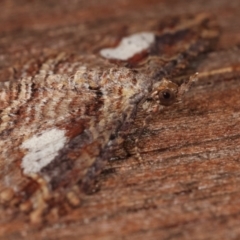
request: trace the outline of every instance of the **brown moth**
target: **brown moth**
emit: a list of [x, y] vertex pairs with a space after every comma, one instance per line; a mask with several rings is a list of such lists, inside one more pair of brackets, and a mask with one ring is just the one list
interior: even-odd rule
[[141, 23], [136, 27], [139, 31], [126, 33], [116, 44], [105, 42], [105, 46], [99, 46], [97, 52], [69, 55], [61, 53], [38, 65], [34, 75], [20, 74], [16, 80], [1, 82], [0, 87], [0, 152], [1, 174], [0, 199], [3, 207], [12, 208], [16, 212], [20, 211], [29, 212], [31, 221], [38, 222], [42, 215], [47, 214], [53, 206], [58, 209], [63, 208], [66, 201], [72, 206], [80, 205], [79, 192], [90, 191], [92, 182], [101, 171], [106, 161], [111, 157], [109, 149], [118, 136], [118, 132], [128, 128], [140, 105], [150, 114], [159, 110], [160, 106], [167, 106], [178, 100], [196, 78], [195, 75], [185, 82], [174, 82], [174, 77], [178, 76], [188, 65], [191, 60], [210, 48], [218, 36], [218, 30], [211, 18], [204, 14], [193, 16], [179, 17], [146, 22], [147, 29], [140, 31]]

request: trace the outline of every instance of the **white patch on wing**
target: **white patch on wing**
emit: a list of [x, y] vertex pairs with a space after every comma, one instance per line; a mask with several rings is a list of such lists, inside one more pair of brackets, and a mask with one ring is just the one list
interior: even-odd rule
[[25, 174], [35, 173], [39, 172], [42, 168], [49, 164], [58, 154], [58, 152], [65, 144], [67, 140], [66, 136], [65, 135], [65, 131], [60, 129], [55, 128], [53, 129], [47, 130], [41, 133], [41, 135], [37, 136], [35, 135], [22, 143], [21, 148], [27, 149], [28, 153], [23, 157], [21, 165]]
[[136, 54], [141, 52], [149, 48], [151, 44], [153, 44], [155, 40], [155, 36], [153, 33], [149, 32], [141, 32], [129, 36], [122, 39], [119, 45], [115, 48], [111, 48], [101, 49], [100, 54], [104, 57], [109, 59], [113, 59], [126, 60], [132, 57]]

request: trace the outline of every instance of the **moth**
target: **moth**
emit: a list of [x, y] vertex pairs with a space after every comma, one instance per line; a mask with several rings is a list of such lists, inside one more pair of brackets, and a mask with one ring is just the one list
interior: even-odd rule
[[0, 137], [1, 189], [0, 198], [2, 207], [14, 209], [14, 212], [24, 212], [28, 213], [32, 222], [37, 222], [45, 215], [49, 214], [53, 208], [58, 211], [67, 204], [75, 207], [80, 205], [79, 195], [90, 190], [95, 178], [101, 171], [105, 163], [111, 156], [109, 149], [117, 140], [119, 132], [129, 129], [139, 107], [143, 107], [150, 115], [156, 112], [163, 106], [168, 106], [180, 99], [182, 95], [196, 78], [195, 76], [182, 82], [174, 81], [188, 66], [191, 61], [202, 53], [209, 50], [216, 40], [218, 35], [218, 29], [214, 21], [207, 14], [199, 14], [192, 16], [173, 17], [160, 20], [146, 21], [144, 28], [141, 32], [141, 23], [135, 28], [133, 27], [115, 42], [106, 41], [91, 53], [75, 54], [69, 55], [61, 52], [42, 62], [38, 65], [35, 74], [30, 76], [22, 74], [15, 80], [0, 82]]

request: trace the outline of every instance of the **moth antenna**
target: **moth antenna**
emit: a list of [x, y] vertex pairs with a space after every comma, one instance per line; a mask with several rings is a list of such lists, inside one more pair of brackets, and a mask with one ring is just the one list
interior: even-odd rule
[[181, 99], [181, 98], [191, 87], [194, 82], [198, 81], [199, 77], [197, 76], [199, 75], [198, 72], [193, 75], [191, 75], [188, 81], [183, 83], [180, 87], [178, 91], [178, 97], [176, 98], [180, 99]]

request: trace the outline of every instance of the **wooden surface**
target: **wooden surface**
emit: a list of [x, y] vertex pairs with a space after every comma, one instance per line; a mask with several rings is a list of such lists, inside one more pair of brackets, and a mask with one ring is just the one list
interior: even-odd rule
[[[1, 80], [15, 78], [13, 67], [21, 72], [21, 66], [32, 59], [45, 49], [56, 51], [60, 48], [70, 52], [85, 51], [87, 39], [80, 41], [74, 38], [74, 32], [83, 29], [91, 35], [96, 23], [102, 22], [104, 29], [112, 20], [129, 25], [132, 18], [159, 15], [166, 16], [190, 13], [207, 12], [215, 15], [221, 30], [221, 35], [214, 52], [205, 55], [193, 62], [189, 72], [199, 71], [200, 75], [199, 81], [186, 96], [181, 104], [175, 105], [156, 115], [149, 121], [146, 129], [140, 137], [138, 146], [143, 160], [137, 160], [134, 156], [109, 162], [98, 179], [98, 190], [94, 193], [83, 197], [81, 207], [74, 209], [71, 214], [41, 226], [34, 226], [18, 216], [2, 221], [0, 228], [0, 239], [240, 239], [240, 233], [240, 167], [239, 163], [240, 153], [239, 145], [240, 141], [240, 71], [240, 51], [237, 46], [240, 42], [240, 22], [239, 17], [240, 5], [238, 1], [215, 0], [205, 1], [130, 1], [91, 1], [74, 1], [70, 4], [66, 1], [22, 1], [3, 1], [2, 6], [3, 11], [0, 17], [0, 68]], [[144, 116], [140, 112], [133, 126], [132, 134], [126, 141], [127, 148], [131, 149], [132, 139], [137, 137], [136, 131], [141, 127]]]

